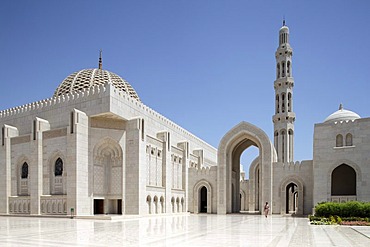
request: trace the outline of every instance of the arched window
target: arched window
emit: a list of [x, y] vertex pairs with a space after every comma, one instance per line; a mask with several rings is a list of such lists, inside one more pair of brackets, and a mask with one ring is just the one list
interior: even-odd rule
[[281, 151], [282, 162], [285, 162], [285, 141], [286, 143], [285, 136], [285, 132], [284, 129], [281, 133], [282, 143], [282, 147], [281, 145], [282, 149]]
[[152, 200], [150, 195], [148, 195], [146, 201], [148, 205], [148, 213], [151, 214], [152, 213], [151, 208]]
[[331, 195], [333, 196], [356, 195], [356, 174], [355, 170], [351, 167], [345, 164], [341, 164], [341, 165], [335, 168], [332, 173], [331, 178], [332, 178], [331, 185]]
[[280, 65], [278, 62], [277, 67], [277, 79], [280, 78]]
[[287, 76], [290, 77], [290, 61], [288, 61], [287, 64]]
[[346, 136], [346, 146], [352, 146], [353, 145], [352, 138], [352, 134], [348, 133]]
[[21, 178], [23, 179], [27, 179], [28, 177], [28, 165], [25, 161], [22, 166], [21, 173]]
[[291, 104], [291, 94], [289, 91], [288, 96], [288, 112], [291, 112], [292, 111], [291, 107], [292, 109]]
[[336, 137], [336, 147], [342, 147], [343, 145], [343, 136], [340, 134], [339, 133]]
[[289, 129], [288, 134], [288, 140], [289, 146], [287, 147], [288, 149], [289, 154], [287, 155], [289, 155], [288, 159], [290, 159], [287, 161], [293, 161], [293, 138], [294, 140], [293, 136], [294, 138], [293, 134], [294, 134], [292, 129]]
[[282, 105], [281, 109], [282, 113], [285, 113], [285, 93], [282, 93], [281, 97], [282, 99]]
[[282, 62], [282, 74], [281, 72], [283, 78], [284, 76], [285, 78], [285, 62]]
[[276, 113], [279, 113], [279, 95], [276, 95]]
[[61, 158], [58, 158], [55, 163], [55, 168], [54, 172], [55, 176], [62, 176], [63, 174], [63, 162]]

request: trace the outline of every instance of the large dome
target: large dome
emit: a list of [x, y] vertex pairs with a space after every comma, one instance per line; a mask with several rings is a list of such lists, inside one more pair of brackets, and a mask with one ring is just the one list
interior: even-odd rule
[[86, 89], [96, 85], [101, 85], [106, 83], [110, 83], [117, 89], [125, 92], [140, 102], [140, 99], [136, 92], [130, 84], [122, 78], [114, 73], [106, 70], [100, 69], [85, 69], [74, 73], [65, 78], [55, 91], [54, 96], [58, 96], [76, 91], [80, 91], [86, 88]]
[[343, 107], [344, 106], [340, 105], [339, 110], [333, 113], [327, 117], [324, 121], [325, 123], [329, 122], [346, 121], [351, 120], [355, 120], [361, 118], [358, 114], [352, 111], [347, 110], [343, 109]]

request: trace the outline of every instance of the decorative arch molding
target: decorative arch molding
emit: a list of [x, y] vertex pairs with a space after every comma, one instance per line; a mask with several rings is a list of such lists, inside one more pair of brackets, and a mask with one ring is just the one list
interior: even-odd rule
[[[261, 172], [262, 176], [261, 191], [261, 195], [262, 201], [272, 201], [272, 163], [277, 161], [277, 156], [272, 144], [265, 132], [259, 128], [247, 122], [241, 122], [224, 135], [220, 142], [218, 149], [218, 175], [217, 173], [218, 184], [217, 213], [220, 214], [233, 213], [231, 196], [232, 194], [232, 170], [233, 160], [236, 156], [235, 151], [238, 155], [252, 144], [259, 148], [259, 155], [261, 163]], [[235, 191], [240, 191], [237, 187]], [[261, 205], [260, 207], [260, 212], [262, 212]]]
[[[49, 172], [48, 172], [50, 180], [50, 194], [56, 194], [58, 195], [63, 194], [67, 194], [66, 183], [67, 185], [67, 173], [68, 175], [67, 168], [67, 163], [68, 165], [67, 159], [64, 153], [60, 150], [56, 150], [52, 152], [48, 158], [48, 166]], [[55, 163], [59, 157], [62, 160], [63, 164], [63, 171], [62, 176], [55, 176], [54, 172], [55, 164]]]
[[213, 192], [212, 191], [212, 187], [209, 182], [203, 179], [197, 182], [194, 187], [193, 193], [194, 199], [193, 197], [194, 206], [193, 204], [194, 209], [194, 213], [200, 213], [199, 205], [199, 201], [200, 193], [201, 188], [205, 187], [207, 190], [207, 213], [212, 213], [212, 196]]
[[[26, 196], [29, 195], [29, 186], [28, 186], [30, 179], [30, 168], [31, 170], [30, 163], [30, 159], [26, 156], [23, 154], [16, 159], [16, 169], [15, 173], [17, 184], [17, 188], [16, 186], [17, 191], [17, 195], [21, 196], [24, 195]], [[28, 172], [27, 178], [23, 178], [21, 177], [22, 173], [22, 168], [24, 163], [27, 163], [28, 167]]]
[[297, 176], [292, 175], [294, 176], [289, 176], [284, 179], [280, 184], [280, 200], [281, 204], [280, 211], [281, 214], [286, 214], [285, 210], [287, 205], [286, 204], [286, 190], [288, 185], [292, 183], [296, 184], [297, 185], [298, 199], [298, 203], [296, 215], [303, 215], [304, 209], [304, 184], [302, 180]]
[[49, 169], [50, 169], [49, 172], [52, 173], [54, 172], [54, 168], [55, 162], [59, 157], [63, 162], [63, 166], [64, 166], [63, 172], [63, 176], [66, 176], [67, 174], [67, 170], [65, 165], [67, 164], [67, 160], [66, 157], [63, 152], [59, 150], [52, 151], [48, 159]]
[[328, 201], [331, 201], [331, 192], [332, 176], [331, 176], [334, 170], [335, 169], [341, 165], [343, 164], [347, 165], [352, 168], [353, 168], [356, 174], [356, 193], [357, 199], [360, 198], [361, 198], [361, 193], [360, 195], [361, 190], [357, 189], [361, 187], [362, 176], [362, 172], [360, 166], [359, 167], [356, 163], [346, 159], [341, 159], [336, 161], [330, 166], [329, 170], [328, 168], [327, 179], [327, 195]]
[[109, 155], [115, 160], [119, 161], [122, 160], [123, 155], [122, 149], [118, 142], [112, 139], [113, 138], [106, 137], [98, 142], [94, 147], [93, 151], [94, 159], [96, 160], [100, 160], [105, 157], [103, 156]]
[[122, 197], [123, 163], [123, 152], [121, 147], [119, 143], [115, 140], [109, 137], [105, 137], [96, 143], [93, 149], [93, 171], [92, 175], [93, 183], [93, 191], [94, 195], [102, 197], [113, 195], [120, 197]]
[[[30, 159], [26, 156], [22, 154], [22, 155], [19, 156], [16, 160], [17, 160], [16, 165], [17, 169], [16, 170], [16, 175], [17, 179], [20, 178], [22, 170], [22, 167], [24, 163], [27, 163], [30, 170]], [[28, 178], [30, 175], [28, 170], [28, 172]]]

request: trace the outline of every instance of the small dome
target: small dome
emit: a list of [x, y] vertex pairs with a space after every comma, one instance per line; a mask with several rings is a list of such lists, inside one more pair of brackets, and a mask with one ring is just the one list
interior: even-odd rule
[[280, 33], [283, 32], [289, 33], [289, 28], [288, 27], [284, 25], [284, 26], [281, 27], [279, 31]]
[[352, 111], [347, 110], [343, 109], [343, 107], [344, 106], [340, 105], [339, 110], [333, 113], [327, 117], [324, 121], [325, 123], [329, 122], [344, 121], [351, 120], [355, 120], [361, 118], [358, 114]]
[[86, 69], [73, 73], [65, 78], [55, 91], [54, 96], [58, 96], [76, 91], [80, 91], [97, 85], [102, 85], [106, 83], [110, 83], [117, 89], [125, 92], [132, 97], [139, 101], [140, 99], [136, 92], [130, 84], [122, 78], [114, 73], [106, 70], [100, 69]]
[[283, 20], [283, 24], [279, 31], [281, 33], [285, 32], [283, 33], [289, 33], [289, 29], [286, 25], [286, 22], [284, 18]]

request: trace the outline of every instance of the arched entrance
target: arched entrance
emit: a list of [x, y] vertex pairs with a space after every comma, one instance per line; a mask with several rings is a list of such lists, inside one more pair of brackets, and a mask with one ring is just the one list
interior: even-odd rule
[[199, 180], [201, 181], [197, 182], [195, 186], [194, 185], [193, 195], [194, 205], [193, 203], [194, 209], [194, 213], [212, 213], [212, 188], [209, 182], [205, 180]]
[[101, 140], [94, 146], [93, 157], [93, 169], [90, 175], [93, 181], [94, 214], [108, 213], [109, 214], [121, 214], [124, 212], [122, 186], [122, 181], [124, 177], [122, 173], [123, 159], [123, 154], [122, 149], [118, 142], [108, 137]]
[[295, 176], [291, 176], [284, 179], [280, 186], [280, 197], [281, 201], [280, 212], [282, 214], [290, 214], [303, 215], [304, 211], [304, 203], [303, 205], [304, 197], [304, 188], [303, 183], [300, 178], [299, 178]]
[[297, 210], [297, 199], [298, 197], [297, 186], [296, 184], [292, 182], [286, 186], [286, 206], [285, 208], [286, 214], [295, 214]]
[[200, 189], [199, 198], [199, 212], [202, 213], [207, 213], [207, 190], [205, 186], [204, 186]]
[[[223, 214], [236, 212], [240, 212], [240, 194], [235, 192], [240, 192], [240, 184], [239, 180], [240, 176], [240, 157], [243, 151], [252, 145], [259, 149], [259, 159], [260, 163], [259, 170], [261, 179], [260, 183], [261, 191], [261, 195], [259, 195], [259, 211], [262, 212], [261, 205], [262, 205], [261, 201], [265, 201], [272, 202], [272, 163], [276, 161], [276, 153], [267, 135], [262, 130], [255, 126], [246, 122], [242, 122], [227, 132], [220, 142], [218, 150], [218, 187], [217, 210], [217, 214]], [[271, 211], [275, 211], [273, 207]]]

